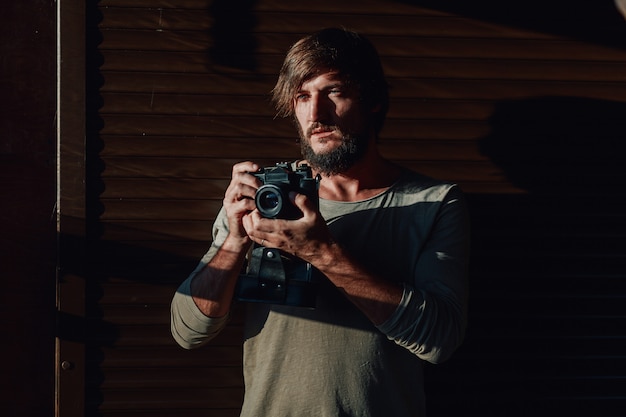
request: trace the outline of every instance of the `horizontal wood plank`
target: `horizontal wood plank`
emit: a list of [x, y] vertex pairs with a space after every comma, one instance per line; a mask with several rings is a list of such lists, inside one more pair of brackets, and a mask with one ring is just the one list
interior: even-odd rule
[[242, 387], [242, 374], [235, 371], [229, 367], [210, 367], [212, 368], [190, 369], [185, 370], [187, 378], [179, 378], [181, 372], [176, 369], [156, 369], [152, 368], [132, 370], [133, 369], [112, 369], [107, 372], [101, 388], [105, 390], [132, 389], [139, 387], [150, 389], [166, 388], [167, 389], [184, 389]]
[[99, 347], [98, 351], [106, 361], [107, 367], [115, 368], [140, 369], [152, 368], [177, 367], [181, 369], [189, 368], [220, 367], [232, 367], [236, 372], [242, 361], [241, 352], [238, 348], [228, 345], [220, 345], [220, 334], [210, 344], [194, 350], [184, 350], [172, 342], [172, 346], [156, 346], [150, 349], [150, 355], [146, 355], [146, 347], [132, 347], [120, 349], [108, 347]]
[[177, 412], [181, 409], [202, 407], [209, 399], [214, 408], [239, 408], [243, 395], [243, 388], [209, 388], [168, 390], [166, 397], [163, 390], [136, 388], [132, 390], [101, 390], [103, 404], [98, 408], [105, 413], [116, 410], [130, 410], [153, 409], [169, 410]]
[[[570, 96], [621, 101], [626, 94], [626, 89], [623, 82], [587, 81], [539, 81], [517, 80], [462, 80], [429, 78], [425, 79], [398, 79], [393, 80], [391, 92], [392, 98], [450, 99], [455, 100], [518, 100], [546, 96]], [[225, 77], [212, 74], [189, 74], [185, 75], [160, 73], [143, 73], [139, 78], [136, 73], [122, 72], [103, 73], [106, 82], [101, 91], [109, 93], [171, 93], [223, 95], [228, 94], [254, 95], [268, 97], [275, 81], [275, 77], [248, 77], [236, 74]]]
[[[286, 120], [277, 121], [265, 118], [250, 117], [202, 116], [122, 115], [112, 115], [107, 118], [108, 122], [102, 130], [102, 135], [139, 136], [155, 136], [159, 135], [175, 136], [184, 132], [184, 135], [193, 137], [204, 136], [223, 138], [226, 142], [229, 137], [248, 137], [275, 138], [279, 139], [292, 138], [293, 145], [297, 134], [291, 123]], [[395, 139], [430, 139], [443, 138], [451, 140], [458, 140], [464, 138], [476, 139], [489, 134], [489, 127], [484, 124], [469, 120], [431, 120], [389, 119], [385, 124], [382, 136]], [[212, 153], [215, 156], [219, 155], [220, 149], [214, 149]], [[299, 149], [293, 146], [290, 153]]]
[[[606, 82], [622, 81], [626, 68], [626, 62], [585, 62], [565, 60], [521, 60], [472, 57], [466, 58], [453, 56], [453, 50], [447, 58], [421, 57], [416, 52], [409, 57], [386, 57], [384, 68], [390, 79], [399, 78], [461, 79], [478, 80], [484, 79], [491, 80], [584, 81], [595, 80]], [[205, 73], [211, 65], [206, 53], [125, 51], [108, 53], [102, 71], [131, 71], [175, 73], [182, 65], [189, 73]], [[258, 65], [257, 70], [259, 74], [276, 74], [282, 62], [282, 57], [276, 56], [257, 59]]]
[[181, 256], [186, 255], [197, 259], [206, 252], [212, 239], [211, 230], [212, 223], [217, 212], [209, 215], [206, 220], [194, 221], [185, 220], [181, 221], [148, 221], [144, 220], [132, 221], [125, 219], [119, 221], [111, 220], [102, 223], [102, 230], [101, 237], [102, 241], [116, 242], [150, 248], [167, 253]]
[[[400, 34], [396, 36], [374, 35], [367, 35], [376, 47], [384, 63], [390, 59], [423, 57], [436, 58], [446, 58], [450, 57], [480, 59], [568, 61], [581, 63], [625, 62], [625, 52], [619, 48], [578, 41], [566, 38], [546, 39], [529, 38], [509, 39], [505, 37], [476, 37], [469, 38], [462, 36], [407, 36]], [[172, 52], [192, 52], [203, 54], [209, 59], [211, 50], [215, 47], [215, 37], [210, 30], [160, 31], [134, 28], [130, 29], [104, 29], [105, 36], [99, 48], [103, 55], [134, 51], [167, 53]], [[255, 31], [248, 34], [254, 41], [254, 47], [246, 52], [254, 54], [255, 58], [266, 57], [280, 59], [294, 42], [294, 36], [278, 32], [265, 32]], [[232, 54], [237, 54], [238, 50], [233, 50]]]

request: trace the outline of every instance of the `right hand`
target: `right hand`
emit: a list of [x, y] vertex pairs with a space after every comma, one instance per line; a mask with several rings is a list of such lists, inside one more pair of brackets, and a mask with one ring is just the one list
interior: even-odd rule
[[227, 215], [229, 228], [229, 233], [232, 238], [236, 238], [246, 244], [251, 242], [243, 226], [243, 218], [257, 208], [254, 199], [256, 191], [261, 185], [261, 181], [254, 176], [248, 173], [259, 171], [259, 165], [250, 161], [234, 164], [232, 171], [232, 176], [231, 181], [225, 193], [223, 205]]

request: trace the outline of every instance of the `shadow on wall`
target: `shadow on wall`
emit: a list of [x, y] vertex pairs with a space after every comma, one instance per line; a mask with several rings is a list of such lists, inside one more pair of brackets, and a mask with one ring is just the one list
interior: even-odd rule
[[620, 48], [626, 48], [626, 22], [618, 4], [624, 0], [574, 0], [530, 0], [513, 2], [497, 0], [397, 0], [399, 2], [432, 9], [499, 24], [588, 41]]
[[626, 133], [626, 103], [569, 97], [546, 97], [521, 101], [501, 102], [490, 120], [492, 133], [480, 142], [481, 151], [503, 170], [508, 179], [516, 186], [532, 193], [547, 194], [596, 194], [601, 195], [624, 183], [626, 171], [624, 163], [623, 144]]
[[210, 32], [212, 36], [213, 43], [209, 51], [210, 61], [213, 65], [233, 68], [254, 72], [257, 68], [256, 56], [257, 42], [254, 31], [257, 22], [257, 18], [254, 10], [257, 0], [215, 0], [208, 9], [213, 22]]
[[[466, 342], [449, 363], [429, 369], [428, 396], [431, 416], [463, 415], [468, 416], [614, 416], [626, 410], [626, 366], [624, 329], [626, 274], [626, 203], [623, 198], [626, 175], [626, 155], [621, 151], [626, 131], [626, 103], [569, 97], [544, 97], [534, 99], [499, 103], [490, 121], [492, 132], [479, 141], [481, 151], [500, 167], [512, 183], [528, 192], [522, 195], [468, 195], [473, 223], [473, 252], [471, 270], [470, 322]], [[456, 401], [449, 401], [449, 393], [454, 393]]]

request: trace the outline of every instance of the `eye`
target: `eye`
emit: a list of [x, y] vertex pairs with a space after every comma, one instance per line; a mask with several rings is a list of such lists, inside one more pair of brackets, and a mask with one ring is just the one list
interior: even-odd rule
[[303, 93], [298, 93], [295, 98], [296, 101], [304, 101], [308, 99], [309, 98], [309, 94]]

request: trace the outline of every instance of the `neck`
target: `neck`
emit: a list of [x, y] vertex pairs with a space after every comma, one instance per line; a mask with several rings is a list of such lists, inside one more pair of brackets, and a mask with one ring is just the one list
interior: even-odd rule
[[320, 197], [328, 200], [341, 201], [360, 201], [374, 196], [384, 191], [392, 185], [398, 178], [401, 171], [399, 167], [391, 162], [383, 158], [374, 147], [372, 151], [366, 153], [366, 155], [346, 172], [330, 176], [322, 175], [319, 192]]

